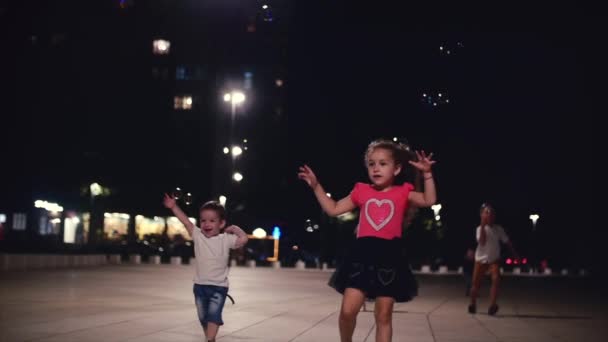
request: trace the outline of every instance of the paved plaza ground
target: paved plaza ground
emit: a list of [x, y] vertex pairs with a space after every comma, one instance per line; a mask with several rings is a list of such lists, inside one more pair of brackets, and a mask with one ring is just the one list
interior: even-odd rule
[[[0, 272], [0, 341], [42, 341], [47, 342], [92, 341], [173, 342], [203, 341], [202, 330], [198, 322], [193, 302], [192, 283], [193, 268], [189, 265], [109, 265], [75, 269]], [[506, 342], [567, 341], [608, 342], [608, 302], [603, 288], [588, 278], [541, 277], [504, 277], [499, 312], [495, 317], [487, 316], [488, 282], [484, 287], [478, 306], [480, 313], [475, 315], [466, 314], [468, 299], [464, 294], [464, 283], [459, 275], [418, 275], [420, 294], [413, 302], [395, 305], [393, 341], [445, 342], [471, 342], [502, 341]], [[326, 271], [235, 267], [231, 271], [231, 293], [237, 304], [227, 302], [224, 313], [225, 324], [220, 330], [218, 341], [281, 341], [338, 341], [338, 312], [341, 296], [325, 285], [331, 273]], [[367, 303], [364, 311], [359, 314], [354, 341], [374, 341], [373, 303]]]

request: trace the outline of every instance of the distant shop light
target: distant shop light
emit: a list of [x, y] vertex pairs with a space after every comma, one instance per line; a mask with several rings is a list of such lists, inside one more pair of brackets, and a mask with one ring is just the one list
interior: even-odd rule
[[36, 208], [41, 208], [46, 210], [50, 212], [63, 212], [63, 207], [56, 203], [54, 203], [42, 200], [36, 200], [34, 204]]

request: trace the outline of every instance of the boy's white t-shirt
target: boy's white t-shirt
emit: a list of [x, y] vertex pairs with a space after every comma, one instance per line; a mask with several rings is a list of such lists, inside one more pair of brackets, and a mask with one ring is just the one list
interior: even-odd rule
[[486, 232], [486, 242], [483, 246], [479, 244], [480, 232], [480, 226], [477, 227], [476, 236], [478, 243], [475, 253], [475, 261], [483, 263], [495, 263], [500, 257], [500, 242], [507, 243], [509, 239], [501, 225], [487, 225], [484, 227]]
[[227, 234], [223, 233], [209, 238], [204, 235], [199, 227], [194, 227], [193, 232], [193, 237], [195, 257], [195, 264], [196, 272], [194, 278], [194, 283], [204, 285], [212, 285], [225, 287], [229, 287], [228, 278], [229, 269], [228, 264], [230, 249], [235, 249], [237, 238], [236, 234]]

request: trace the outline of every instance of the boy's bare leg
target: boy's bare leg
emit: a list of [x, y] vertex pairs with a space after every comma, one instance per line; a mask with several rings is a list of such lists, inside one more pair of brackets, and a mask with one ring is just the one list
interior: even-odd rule
[[207, 340], [210, 342], [214, 342], [219, 329], [219, 325], [215, 323], [209, 322], [207, 326], [206, 333]]

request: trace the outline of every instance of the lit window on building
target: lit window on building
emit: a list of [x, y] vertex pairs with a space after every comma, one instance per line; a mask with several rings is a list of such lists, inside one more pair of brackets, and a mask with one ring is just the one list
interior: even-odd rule
[[243, 83], [244, 89], [248, 90], [252, 89], [252, 85], [253, 73], [248, 71], [244, 73], [244, 85]]
[[179, 110], [188, 110], [192, 109], [192, 107], [193, 101], [192, 96], [175, 96], [174, 99], [174, 109]]
[[268, 5], [264, 5], [263, 7], [262, 5], [262, 17], [265, 22], [270, 22], [274, 21], [275, 18], [274, 18], [272, 9]]
[[153, 53], [156, 55], [165, 55], [169, 54], [170, 50], [170, 43], [168, 40], [158, 39], [153, 41]]
[[179, 80], [186, 80], [187, 78], [187, 71], [186, 67], [181, 66], [177, 66], [179, 67], [176, 67], [176, 79]]
[[175, 68], [175, 76], [176, 80], [204, 80], [206, 77], [206, 72], [205, 68], [201, 66], [192, 65], [188, 66], [180, 65]]
[[27, 219], [27, 215], [24, 213], [14, 213], [13, 216], [12, 225], [12, 229], [15, 230], [22, 231], [26, 229]]

